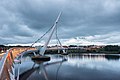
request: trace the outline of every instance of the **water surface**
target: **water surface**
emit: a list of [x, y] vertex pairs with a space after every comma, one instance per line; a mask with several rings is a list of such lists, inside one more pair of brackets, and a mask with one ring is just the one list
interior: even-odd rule
[[120, 80], [120, 62], [119, 55], [108, 55], [102, 54], [96, 55], [98, 54], [93, 55], [89, 54], [82, 55], [78, 54], [70, 54], [66, 56], [62, 56], [57, 54], [53, 55], [47, 55], [51, 57], [51, 59], [50, 61], [41, 63], [37, 62], [37, 63], [32, 61], [30, 57], [25, 57], [22, 62], [21, 67], [21, 73], [22, 73], [26, 71], [28, 72], [25, 72], [29, 75], [22, 75], [21, 79], [25, 78], [23, 79], [32, 80]]

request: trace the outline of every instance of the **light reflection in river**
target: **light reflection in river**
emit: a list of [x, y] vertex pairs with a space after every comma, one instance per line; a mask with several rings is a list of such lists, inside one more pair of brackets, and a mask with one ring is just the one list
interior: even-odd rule
[[[33, 70], [30, 75], [26, 77], [26, 76], [22, 76], [28, 80], [120, 80], [120, 62], [119, 55], [99, 55], [86, 55], [74, 54], [70, 54], [66, 56], [64, 56], [65, 58], [64, 60], [63, 56], [57, 54], [55, 55], [47, 55], [51, 57], [51, 61], [38, 64], [36, 63], [33, 64], [38, 65], [28, 69], [29, 71], [31, 71]], [[24, 64], [28, 61], [31, 61], [33, 63], [30, 58], [26, 57], [28, 58], [24, 58], [23, 61], [25, 61]], [[26, 67], [28, 68], [29, 66], [28, 67], [27, 65], [22, 68]], [[34, 65], [32, 64], [31, 64], [32, 66]]]

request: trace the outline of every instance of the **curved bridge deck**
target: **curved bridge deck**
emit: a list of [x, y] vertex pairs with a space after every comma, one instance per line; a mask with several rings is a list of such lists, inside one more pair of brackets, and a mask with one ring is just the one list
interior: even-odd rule
[[[11, 77], [15, 76], [14, 75], [14, 72], [12, 68], [15, 66], [13, 66], [14, 60], [17, 56], [18, 56], [23, 52], [27, 50], [28, 48], [27, 48], [12, 48], [8, 50], [4, 56], [2, 56], [2, 58], [0, 62], [0, 80], [11, 80]], [[36, 48], [29, 48], [29, 49], [29, 50], [33, 50]], [[12, 74], [13, 76], [11, 76]]]

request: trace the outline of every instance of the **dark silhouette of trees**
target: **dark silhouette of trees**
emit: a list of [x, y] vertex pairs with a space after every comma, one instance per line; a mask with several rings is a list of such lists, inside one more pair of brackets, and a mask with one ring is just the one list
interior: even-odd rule
[[117, 45], [108, 45], [104, 47], [104, 51], [120, 51], [120, 47]]

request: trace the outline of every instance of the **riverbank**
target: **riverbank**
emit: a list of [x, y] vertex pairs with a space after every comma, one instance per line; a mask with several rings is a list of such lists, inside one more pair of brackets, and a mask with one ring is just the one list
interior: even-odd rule
[[[65, 50], [68, 54], [73, 53], [85, 54], [87, 53], [96, 54], [94, 53], [98, 54], [102, 54], [100, 53], [107, 54], [120, 54], [120, 52], [118, 51], [91, 51], [87, 50], [75, 49], [69, 49]], [[57, 53], [60, 54], [64, 52], [61, 50], [57, 51], [59, 50], [48, 50], [44, 53], [47, 54], [55, 54]]]

